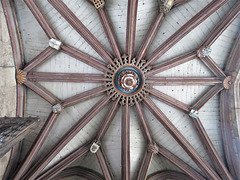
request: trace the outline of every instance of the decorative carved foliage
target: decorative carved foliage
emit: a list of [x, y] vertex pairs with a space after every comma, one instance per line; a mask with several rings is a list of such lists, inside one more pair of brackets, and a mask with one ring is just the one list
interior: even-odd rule
[[[143, 65], [147, 62], [144, 60], [140, 61], [140, 62], [136, 67], [136, 62], [135, 58], [131, 59], [129, 59], [127, 55], [124, 54], [122, 57], [122, 64], [120, 60], [116, 59], [114, 59], [114, 63], [116, 64], [116, 67], [110, 64], [107, 66], [112, 72], [113, 73], [106, 72], [104, 76], [110, 80], [104, 82], [104, 86], [106, 87], [110, 87], [110, 88], [107, 93], [110, 95], [115, 94], [112, 98], [112, 100], [116, 100], [120, 95], [121, 97], [119, 102], [121, 105], [125, 105], [127, 101], [129, 105], [132, 106], [134, 105], [136, 101], [140, 103], [143, 99], [143, 97], [145, 97], [149, 96], [149, 94], [147, 86], [148, 86], [145, 82], [145, 78], [144, 74], [149, 71], [151, 70], [151, 66], [147, 66], [147, 67], [142, 69]], [[129, 90], [130, 92], [125, 91], [122, 87], [121, 84], [122, 81], [117, 81], [117, 83], [115, 82], [115, 78], [118, 74], [119, 71], [123, 72], [124, 74], [124, 71], [120, 71], [126, 68], [130, 68], [135, 69], [139, 73], [138, 76], [137, 80], [142, 82], [138, 82], [137, 87]], [[128, 70], [126, 70], [126, 73], [128, 73]], [[119, 76], [121, 76], [121, 73], [119, 73]]]
[[17, 84], [23, 84], [26, 80], [26, 75], [24, 71], [18, 69], [16, 73], [16, 78]]
[[232, 84], [232, 78], [233, 77], [229, 76], [225, 78], [223, 82], [223, 85], [225, 89], [230, 89], [230, 88]]

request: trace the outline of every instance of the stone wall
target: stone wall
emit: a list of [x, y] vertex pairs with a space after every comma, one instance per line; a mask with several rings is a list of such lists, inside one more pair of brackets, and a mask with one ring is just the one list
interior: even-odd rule
[[[0, 103], [0, 117], [7, 116], [12, 116], [12, 117], [16, 116], [16, 90], [15, 73], [15, 69], [12, 52], [11, 44], [8, 31], [5, 17], [3, 11], [2, 4], [0, 4]], [[2, 179], [2, 177], [8, 162], [10, 154], [10, 152], [9, 152], [3, 156], [0, 160], [0, 179]]]

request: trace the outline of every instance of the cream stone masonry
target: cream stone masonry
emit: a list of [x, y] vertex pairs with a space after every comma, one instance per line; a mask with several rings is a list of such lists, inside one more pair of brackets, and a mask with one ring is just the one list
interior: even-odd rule
[[[16, 116], [16, 90], [15, 73], [15, 69], [12, 52], [11, 44], [8, 31], [5, 17], [3, 12], [2, 5], [1, 3], [0, 5], [0, 58], [0, 91], [0, 117], [7, 116], [12, 116], [12, 117]], [[4, 173], [9, 160], [10, 152], [10, 150], [8, 153], [3, 156], [0, 160], [0, 179], [2, 179]]]

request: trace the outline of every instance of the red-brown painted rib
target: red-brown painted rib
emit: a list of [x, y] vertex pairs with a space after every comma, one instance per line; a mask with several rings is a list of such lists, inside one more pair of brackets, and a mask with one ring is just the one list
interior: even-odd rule
[[78, 122], [76, 122], [73, 126], [73, 127], [66, 132], [62, 137], [46, 154], [46, 155], [39, 159], [35, 165], [30, 168], [30, 170], [20, 179], [35, 179], [42, 171], [51, 161], [65, 146], [71, 139], [75, 137], [80, 130], [88, 124], [93, 117], [109, 103], [112, 96], [107, 96], [102, 97]]
[[162, 72], [177, 66], [192, 60], [196, 58], [197, 58], [197, 51], [195, 50], [193, 51], [191, 51], [178, 56], [168, 60], [160, 63], [153, 66], [151, 71], [147, 72], [145, 76], [149, 77], [161, 72]]
[[48, 0], [49, 3], [66, 19], [70, 25], [74, 28], [97, 53], [108, 63], [115, 65], [113, 61], [112, 62], [113, 57], [111, 55], [103, 46], [97, 39], [83, 24], [76, 16], [66, 5], [62, 0], [54, 1], [56, 0]]
[[201, 122], [199, 118], [193, 119], [195, 118], [191, 118], [196, 132], [197, 132], [200, 139], [205, 148], [207, 153], [215, 167], [218, 173], [221, 177], [223, 179], [233, 180], [233, 178], [226, 167], [222, 160], [218, 154], [207, 133]]
[[61, 160], [56, 164], [50, 168], [38, 177], [37, 176], [36, 180], [42, 180], [51, 179], [57, 175], [65, 169], [75, 161], [84, 155], [89, 151], [91, 145], [92, 144], [88, 143], [86, 144], [85, 144], [67, 156], [63, 159]]
[[60, 100], [47, 90], [40, 85], [34, 82], [29, 81], [25, 81], [24, 84], [25, 85], [29, 88], [35, 92], [40, 96], [47, 101], [52, 105], [54, 105], [60, 102]]
[[23, 70], [23, 71], [27, 72], [32, 71], [38, 67], [46, 61], [48, 60], [56, 54], [57, 54], [58, 51], [50, 47], [47, 47], [47, 48], [32, 60], [27, 64], [26, 65]]
[[97, 142], [100, 142], [104, 136], [108, 128], [112, 121], [115, 116], [116, 113], [119, 108], [119, 105], [118, 104], [121, 97], [120, 97], [111, 104], [101, 124], [100, 125], [100, 126], [96, 134], [97, 134], [95, 139], [96, 139]]
[[100, 165], [103, 173], [106, 180], [114, 180], [114, 177], [109, 164], [107, 160], [106, 156], [102, 148], [100, 148], [97, 152], [96, 154]]
[[144, 68], [152, 64], [156, 61], [165, 53], [171, 48], [184, 37], [196, 27], [200, 24], [212, 14], [222, 6], [230, 0], [213, 0], [202, 10], [198, 13], [184, 25], [170, 37], [162, 44], [152, 53], [147, 58], [147, 63], [141, 68]]
[[71, 46], [64, 44], [61, 47], [63, 52], [80, 61], [85, 63], [86, 64], [95, 68], [100, 71], [104, 72], [108, 72], [112, 73], [111, 72], [107, 67], [107, 64], [101, 61], [96, 59], [85, 53]]
[[238, 16], [240, 13], [240, 1], [237, 1], [224, 17], [222, 18], [221, 19], [215, 27], [211, 32], [205, 39], [202, 44], [203, 47], [210, 46], [214, 43], [217, 39], [226, 29]]
[[108, 81], [110, 80], [106, 78], [105, 79], [104, 74], [91, 74], [73, 73], [55, 73], [37, 72], [32, 72], [28, 74], [27, 75], [26, 77], [28, 81], [48, 82], [72, 82], [95, 83], [102, 83], [106, 81]]
[[220, 78], [214, 77], [149, 77], [148, 79], [147, 77], [146, 83], [147, 83], [154, 86], [170, 86], [189, 85], [193, 86], [196, 85], [200, 85], [204, 86], [222, 84], [223, 82]]
[[164, 19], [164, 13], [160, 12], [162, 13], [158, 13], [154, 19], [153, 22], [150, 27], [145, 38], [142, 43], [138, 52], [136, 56], [137, 61], [136, 65], [138, 65], [140, 61], [140, 60], [144, 59], [154, 39], [155, 38], [158, 31]]
[[201, 180], [205, 180], [205, 178], [194, 169], [178, 157], [162, 146], [161, 147], [158, 143], [158, 147], [159, 153], [175, 165], [184, 172], [192, 178], [195, 179]]
[[128, 0], [127, 20], [126, 40], [126, 53], [129, 57], [129, 59], [132, 59], [134, 55], [135, 42], [136, 28], [137, 16], [138, 0]]
[[36, 157], [39, 151], [49, 134], [59, 116], [59, 114], [56, 114], [52, 112], [49, 115], [48, 119], [47, 119], [38, 135], [35, 140], [27, 154], [23, 162], [17, 172], [14, 178], [14, 180], [19, 180], [27, 171], [32, 164]]
[[189, 106], [174, 98], [165, 94], [160, 91], [157, 90], [153, 88], [147, 91], [151, 94], [150, 95], [159, 100], [162, 102], [166, 103], [167, 104], [184, 112], [187, 113], [190, 111], [190, 106]]
[[192, 159], [205, 174], [209, 179], [220, 179], [220, 177], [218, 175], [209, 165], [199, 154], [186, 139], [172, 123], [158, 107], [154, 104], [152, 100], [148, 98], [144, 98], [144, 103], [147, 107], [159, 121], [167, 130], [172, 136], [179, 144]]
[[217, 65], [215, 61], [213, 61], [213, 59], [209, 56], [205, 56], [207, 57], [199, 57], [202, 62], [206, 65], [213, 74], [220, 78], [225, 78], [226, 76], [223, 70]]
[[43, 13], [41, 9], [37, 3], [36, 0], [24, 0], [24, 1], [35, 17], [42, 28], [45, 32], [49, 39], [53, 38], [58, 39], [59, 39], [56, 33], [52, 27], [44, 13]]
[[127, 97], [126, 105], [122, 106], [122, 117], [121, 134], [121, 179], [124, 180], [130, 180], [130, 108], [128, 104], [128, 99]]
[[78, 104], [82, 102], [90, 99], [101, 95], [105, 93], [104, 92], [108, 90], [109, 88], [102, 86], [95, 88], [84, 92], [71, 97], [66, 99], [62, 101], [62, 106], [65, 108]]
[[201, 97], [192, 107], [192, 108], [196, 110], [200, 110], [210, 99], [220, 92], [223, 88], [223, 86], [213, 86], [209, 91], [202, 96]]

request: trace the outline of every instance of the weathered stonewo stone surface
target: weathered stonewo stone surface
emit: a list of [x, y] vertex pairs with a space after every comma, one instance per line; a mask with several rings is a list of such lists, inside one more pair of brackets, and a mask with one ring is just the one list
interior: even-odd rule
[[[0, 6], [0, 58], [0, 91], [0, 117], [6, 116], [10, 116], [14, 117], [16, 114], [16, 90], [15, 73], [15, 69], [12, 52], [11, 44], [8, 31], [5, 17], [3, 11], [1, 3]], [[3, 174], [5, 170], [9, 159], [10, 154], [10, 150], [9, 152], [5, 154], [1, 159], [0, 157], [0, 179], [2, 179]]]

